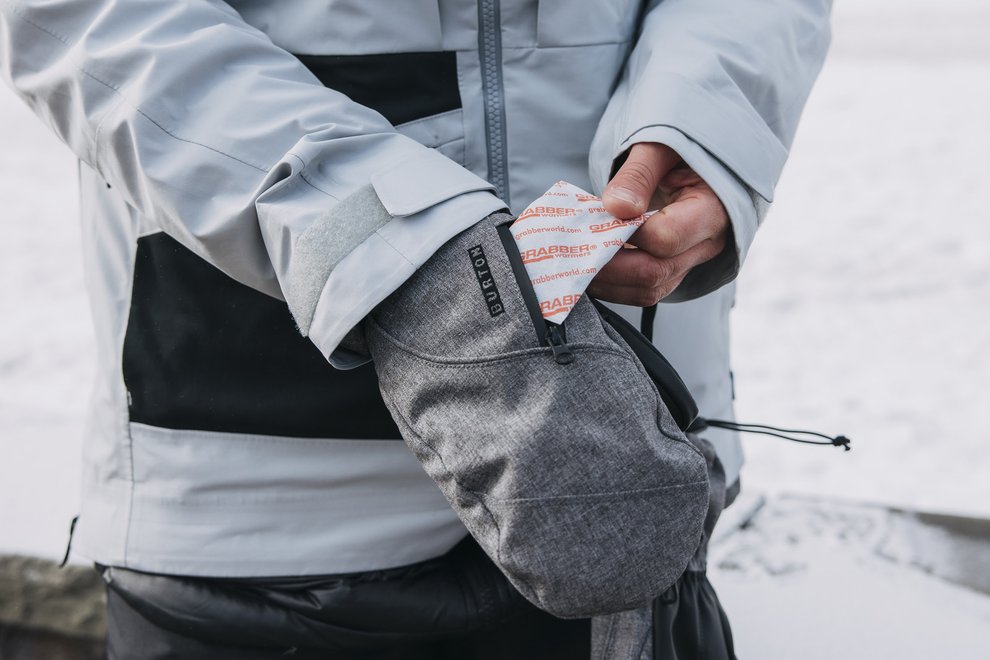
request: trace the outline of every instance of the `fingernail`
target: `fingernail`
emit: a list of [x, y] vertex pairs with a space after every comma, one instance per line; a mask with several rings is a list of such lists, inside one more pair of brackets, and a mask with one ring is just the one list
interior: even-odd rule
[[608, 194], [614, 198], [631, 204], [638, 208], [641, 204], [639, 197], [633, 192], [625, 188], [617, 187], [609, 189]]

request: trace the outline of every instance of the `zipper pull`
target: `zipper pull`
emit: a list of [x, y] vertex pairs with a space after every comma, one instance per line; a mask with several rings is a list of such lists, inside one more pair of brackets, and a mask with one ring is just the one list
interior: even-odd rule
[[552, 350], [555, 362], [562, 365], [572, 363], [575, 358], [574, 354], [566, 343], [566, 339], [564, 335], [562, 326], [548, 323], [546, 339]]

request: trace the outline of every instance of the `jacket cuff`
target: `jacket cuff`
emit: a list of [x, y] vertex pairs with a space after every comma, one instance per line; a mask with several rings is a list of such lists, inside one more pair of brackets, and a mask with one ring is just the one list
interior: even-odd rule
[[725, 207], [731, 224], [732, 236], [723, 251], [713, 259], [694, 268], [673, 293], [663, 300], [670, 302], [676, 302], [697, 298], [717, 289], [735, 278], [738, 273], [768, 206], [761, 194], [754, 192], [716, 158], [695, 141], [676, 129], [666, 126], [653, 126], [638, 130], [621, 143], [613, 157], [612, 162], [635, 143], [646, 142], [665, 144], [675, 150], [692, 169], [709, 185]]
[[[507, 206], [489, 190], [462, 191], [428, 182], [433, 194], [418, 190], [411, 197], [398, 193], [389, 176], [375, 178], [374, 190], [389, 216], [386, 221], [338, 262], [329, 274], [316, 303], [308, 333], [309, 337], [335, 367], [343, 369], [354, 368], [369, 361], [368, 356], [340, 345], [350, 331], [356, 327], [371, 310], [397, 289], [447, 241], [487, 216]], [[428, 173], [422, 172], [418, 182], [416, 173], [401, 181], [400, 188], [406, 189], [409, 182], [426, 183]]]
[[[755, 109], [744, 103], [727, 103], [725, 99], [679, 75], [666, 72], [652, 75], [649, 85], [630, 85], [625, 103], [607, 120], [611, 130], [599, 131], [592, 150], [595, 156], [610, 148], [615, 148], [615, 153], [621, 153], [634, 143], [644, 141], [637, 135], [643, 130], [657, 128], [671, 128], [679, 131], [701, 146], [767, 202], [772, 202], [774, 188], [788, 156], [787, 148], [767, 126]], [[607, 179], [609, 172], [603, 170], [612, 164], [596, 158], [591, 161], [591, 176], [596, 185]]]

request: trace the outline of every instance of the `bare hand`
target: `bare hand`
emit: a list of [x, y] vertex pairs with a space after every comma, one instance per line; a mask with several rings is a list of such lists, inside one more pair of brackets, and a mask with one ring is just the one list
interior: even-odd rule
[[654, 304], [674, 291], [691, 269], [717, 256], [725, 246], [730, 226], [726, 210], [709, 186], [669, 146], [653, 143], [637, 143], [630, 148], [628, 158], [605, 189], [603, 199], [605, 210], [621, 219], [632, 219], [651, 209], [659, 209], [628, 240], [633, 247], [620, 249], [614, 258], [599, 271], [587, 290], [590, 295], [607, 301], [643, 307]]

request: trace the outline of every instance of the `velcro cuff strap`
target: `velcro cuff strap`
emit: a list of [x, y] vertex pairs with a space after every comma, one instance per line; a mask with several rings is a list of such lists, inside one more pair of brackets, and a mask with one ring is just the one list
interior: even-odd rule
[[301, 234], [295, 245], [287, 283], [286, 300], [303, 336], [308, 334], [319, 298], [330, 274], [339, 262], [356, 247], [392, 219], [371, 185], [366, 185], [344, 199], [319, 218]]

